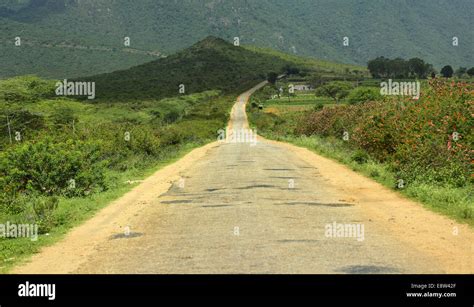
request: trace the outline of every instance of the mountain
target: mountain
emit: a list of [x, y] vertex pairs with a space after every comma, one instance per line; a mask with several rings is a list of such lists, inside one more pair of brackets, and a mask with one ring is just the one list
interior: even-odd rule
[[184, 93], [189, 94], [213, 89], [224, 91], [242, 90], [253, 85], [265, 79], [268, 72], [273, 71], [282, 71], [284, 66], [291, 63], [282, 59], [253, 52], [241, 47], [237, 47], [219, 38], [211, 36], [186, 49], [168, 57], [123, 70], [79, 79], [83, 81], [96, 81], [97, 98], [109, 100], [153, 99], [175, 96], [179, 94], [180, 85], [184, 85]]
[[96, 94], [98, 99], [105, 100], [112, 100], [155, 99], [179, 95], [180, 85], [184, 85], [185, 94], [189, 94], [209, 90], [219, 90], [225, 92], [239, 92], [249, 88], [266, 79], [268, 72], [282, 73], [289, 67], [296, 67], [311, 73], [311, 71], [323, 71], [333, 73], [340, 73], [344, 71], [363, 70], [361, 67], [309, 60], [289, 57], [277, 52], [270, 53], [236, 46], [219, 38], [210, 36], [188, 48], [170, 56], [124, 70], [77, 79], [81, 81], [92, 81], [96, 83]]
[[[29, 73], [58, 78], [85, 75], [95, 72], [107, 72], [147, 62], [160, 56], [174, 53], [209, 35], [217, 36], [229, 41], [238, 36], [242, 44], [270, 48], [286, 52], [340, 62], [365, 65], [368, 60], [378, 56], [395, 57], [420, 57], [439, 68], [447, 64], [454, 66], [473, 66], [474, 26], [472, 15], [474, 11], [474, 1], [470, 0], [298, 0], [123, 0], [2, 0], [0, 10], [0, 77]], [[13, 46], [15, 36], [20, 36], [24, 44], [21, 48]], [[123, 46], [124, 37], [130, 37], [131, 47]], [[459, 47], [452, 46], [453, 36], [459, 37]], [[349, 38], [349, 46], [343, 47], [343, 37]]]

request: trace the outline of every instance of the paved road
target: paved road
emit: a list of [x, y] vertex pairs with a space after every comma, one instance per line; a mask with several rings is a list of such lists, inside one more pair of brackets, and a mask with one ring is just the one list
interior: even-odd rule
[[[206, 157], [181, 174], [183, 179], [175, 182], [169, 191], [158, 198], [152, 205], [155, 209], [149, 211], [137, 237], [132, 239], [123, 238], [110, 242], [98, 256], [82, 266], [79, 272], [164, 273], [388, 273], [441, 272], [441, 268], [428, 259], [420, 258], [418, 253], [404, 246], [388, 234], [383, 224], [373, 226], [362, 212], [361, 206], [350, 202], [318, 172], [318, 168], [307, 163], [286, 148], [260, 141], [255, 146], [247, 143], [227, 143], [210, 150]], [[326, 235], [326, 226], [334, 223], [364, 225], [364, 238], [334, 238]], [[239, 97], [232, 114], [231, 129], [248, 128], [244, 105], [253, 89]]]
[[[131, 273], [421, 273], [472, 272], [472, 232], [461, 226], [463, 236], [450, 235], [454, 222], [436, 215], [334, 162], [283, 144], [260, 139], [255, 146], [248, 143], [224, 143], [212, 145], [197, 159], [182, 169], [167, 192], [151, 196], [126, 219], [127, 227], [124, 232], [125, 221], [117, 222], [114, 234], [101, 241], [97, 238], [93, 250], [80, 258], [75, 267], [66, 265], [80, 251], [80, 244], [85, 244], [86, 238], [104, 230], [99, 225], [113, 225], [113, 219], [123, 213], [117, 208], [133, 208], [142, 193], [153, 193], [156, 186], [151, 182], [134, 191], [116, 206], [114, 213], [101, 212], [97, 218], [104, 217], [101, 222], [91, 222], [52, 249], [47, 250], [18, 272]], [[233, 109], [230, 129], [248, 128], [244, 107], [249, 95], [261, 85], [239, 97]], [[166, 180], [164, 173], [159, 172], [153, 176], [158, 180]], [[334, 237], [327, 231], [336, 229]]]

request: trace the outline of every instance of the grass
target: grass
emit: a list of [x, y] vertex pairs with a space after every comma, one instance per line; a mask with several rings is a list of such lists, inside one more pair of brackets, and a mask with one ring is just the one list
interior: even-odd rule
[[186, 113], [186, 110], [202, 100], [216, 97], [221, 93], [218, 91], [206, 91], [201, 93], [197, 93], [190, 95], [161, 99], [162, 100], [151, 100], [137, 101], [132, 103], [128, 102], [106, 103], [86, 103], [71, 99], [51, 99], [22, 105], [24, 109], [34, 113], [38, 113], [45, 116], [50, 116], [56, 110], [60, 108], [70, 108], [81, 123], [90, 124], [95, 124], [107, 122], [127, 121], [132, 122], [147, 122], [153, 119], [153, 113], [158, 112], [162, 115], [175, 111], [181, 114]]
[[278, 98], [266, 100], [265, 104], [272, 105], [306, 105], [327, 104], [331, 104], [335, 102], [332, 99], [323, 97], [317, 97], [313, 94], [297, 94], [289, 98], [287, 96], [285, 97]]
[[[108, 176], [115, 184], [106, 191], [86, 198], [60, 198], [59, 206], [54, 214], [61, 223], [58, 227], [54, 227], [48, 234], [42, 235], [38, 235], [38, 241], [33, 241], [28, 238], [22, 238], [12, 239], [0, 238], [0, 273], [8, 273], [14, 266], [19, 264], [34, 254], [39, 252], [42, 247], [51, 245], [63, 238], [65, 234], [74, 227], [81, 224], [91, 217], [101, 209], [105, 207], [113, 201], [119, 198], [134, 188], [138, 184], [129, 184], [125, 182], [128, 180], [141, 180], [146, 178], [158, 170], [166, 166], [175, 162], [194, 149], [204, 144], [188, 143], [175, 152], [171, 152], [164, 159], [153, 164], [149, 167], [142, 169], [133, 169], [125, 172], [113, 171], [109, 171]], [[0, 220], [8, 220], [8, 216], [0, 216]]]

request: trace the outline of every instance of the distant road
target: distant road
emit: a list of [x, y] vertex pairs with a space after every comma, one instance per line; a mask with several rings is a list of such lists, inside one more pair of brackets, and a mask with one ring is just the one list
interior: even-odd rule
[[[294, 146], [260, 138], [254, 147], [247, 143], [213, 143], [194, 151], [179, 161], [159, 171], [83, 225], [73, 230], [64, 240], [33, 257], [33, 261], [16, 269], [16, 273], [456, 273], [473, 273], [473, 252], [474, 234], [471, 229], [432, 212], [335, 162]], [[249, 128], [244, 106], [252, 93], [266, 83], [262, 83], [239, 97], [233, 109], [229, 129]], [[329, 236], [328, 229], [341, 227], [364, 227], [363, 237], [344, 237]]]

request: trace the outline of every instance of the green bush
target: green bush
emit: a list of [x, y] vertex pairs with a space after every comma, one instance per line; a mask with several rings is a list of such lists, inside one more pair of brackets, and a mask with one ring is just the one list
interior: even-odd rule
[[351, 159], [359, 164], [364, 164], [368, 162], [369, 158], [369, 156], [365, 151], [361, 150], [357, 150], [352, 156]]
[[322, 85], [316, 89], [316, 96], [321, 97], [329, 97], [335, 100], [336, 103], [340, 102], [339, 101], [347, 96], [352, 88], [352, 84], [348, 82], [340, 81], [333, 81], [326, 84]]
[[50, 119], [54, 125], [63, 126], [72, 126], [73, 122], [76, 124], [78, 123], [78, 119], [74, 112], [71, 108], [65, 107], [61, 107], [54, 110], [50, 117]]
[[356, 104], [369, 101], [374, 101], [378, 100], [382, 97], [380, 93], [380, 90], [376, 88], [366, 87], [358, 87], [350, 92], [347, 98], [347, 101], [351, 104]]
[[102, 161], [98, 143], [69, 140], [65, 142], [54, 142], [52, 138], [48, 137], [35, 143], [26, 143], [10, 148], [0, 154], [0, 192], [6, 197], [14, 196], [20, 193], [37, 193], [47, 196], [59, 195], [72, 196], [82, 196], [87, 195], [96, 190], [102, 190], [106, 188], [105, 179], [106, 161]]
[[35, 76], [22, 76], [4, 80], [0, 84], [0, 100], [3, 100], [7, 102], [17, 102], [21, 103], [30, 102], [35, 102], [40, 99], [54, 96], [55, 85], [55, 81], [45, 80], [41, 79]]
[[38, 230], [40, 234], [46, 233], [50, 231], [55, 225], [54, 211], [57, 209], [59, 201], [58, 197], [49, 197], [47, 198], [42, 198], [36, 199], [33, 203], [33, 208], [35, 215], [35, 220], [38, 225]]

